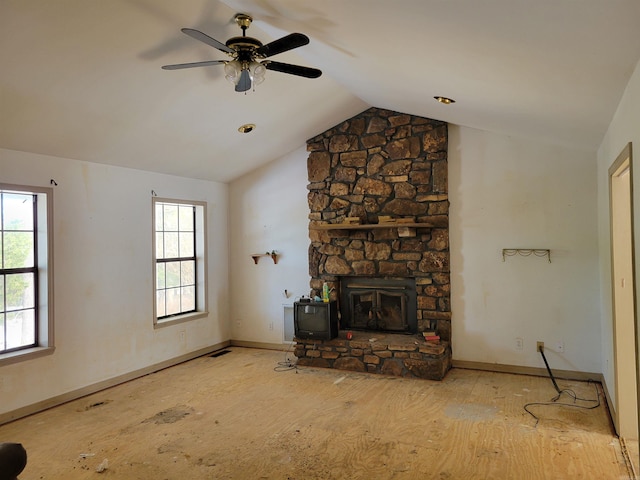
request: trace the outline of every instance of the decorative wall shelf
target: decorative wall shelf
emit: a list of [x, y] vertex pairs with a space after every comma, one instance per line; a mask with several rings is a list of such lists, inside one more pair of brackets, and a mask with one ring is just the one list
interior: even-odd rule
[[273, 251], [272, 252], [268, 252], [261, 254], [251, 254], [252, 259], [253, 257], [254, 264], [258, 264], [259, 258], [262, 257], [271, 257], [273, 261], [274, 264], [277, 264], [277, 259], [278, 255], [277, 252]]
[[547, 257], [550, 264], [551, 262], [550, 253], [550, 249], [530, 249], [514, 248], [509, 249], [502, 249], [503, 263], [506, 259], [506, 257], [518, 255], [523, 256], [529, 256], [533, 255], [537, 257]]

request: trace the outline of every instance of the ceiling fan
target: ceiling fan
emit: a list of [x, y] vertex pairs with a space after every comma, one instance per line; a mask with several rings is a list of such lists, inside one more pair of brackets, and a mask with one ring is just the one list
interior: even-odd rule
[[267, 69], [308, 78], [316, 78], [322, 75], [321, 70], [313, 68], [268, 60], [263, 60], [275, 55], [309, 44], [309, 39], [306, 35], [299, 33], [292, 33], [281, 38], [264, 45], [259, 40], [245, 35], [246, 31], [253, 20], [251, 16], [244, 14], [236, 14], [235, 21], [242, 30], [242, 36], [231, 38], [223, 43], [197, 30], [189, 28], [182, 28], [181, 31], [190, 36], [229, 55], [232, 60], [217, 60], [167, 65], [161, 67], [166, 70], [175, 70], [189, 68], [224, 64], [225, 78], [235, 84], [235, 92], [245, 92], [263, 81]]

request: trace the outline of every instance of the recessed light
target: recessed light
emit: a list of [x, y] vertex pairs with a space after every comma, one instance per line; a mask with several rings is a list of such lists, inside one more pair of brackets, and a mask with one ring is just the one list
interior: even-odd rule
[[257, 125], [253, 124], [244, 124], [238, 128], [238, 131], [241, 133], [249, 133], [255, 129]]
[[434, 96], [434, 99], [443, 104], [448, 105], [456, 102], [455, 101], [453, 99], [441, 96]]

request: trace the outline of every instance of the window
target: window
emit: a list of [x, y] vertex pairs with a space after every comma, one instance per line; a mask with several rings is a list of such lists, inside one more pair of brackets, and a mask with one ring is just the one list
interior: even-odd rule
[[52, 274], [50, 224], [51, 220], [52, 190], [0, 184], [0, 364], [32, 354], [38, 354], [53, 348], [53, 321], [52, 294], [50, 290]]
[[155, 282], [154, 323], [160, 324], [199, 317], [206, 314], [205, 301], [206, 297], [205, 272], [206, 272], [204, 223], [205, 215], [205, 204], [200, 202], [190, 202], [153, 198], [154, 213], [154, 272]]

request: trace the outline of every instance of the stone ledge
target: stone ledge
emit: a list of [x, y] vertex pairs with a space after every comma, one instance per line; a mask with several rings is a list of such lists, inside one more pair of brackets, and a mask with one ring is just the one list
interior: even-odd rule
[[341, 331], [338, 337], [332, 340], [302, 339], [295, 338], [296, 344], [294, 353], [298, 359], [297, 365], [383, 374], [403, 377], [436, 380], [442, 380], [451, 367], [451, 350], [449, 342], [431, 343], [425, 342], [421, 335], [390, 334], [378, 332], [353, 332], [352, 340], [346, 340], [346, 331]]

